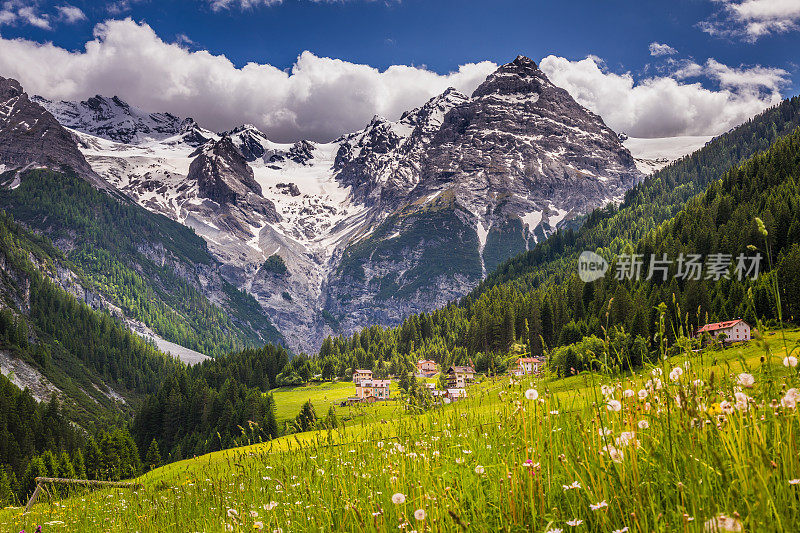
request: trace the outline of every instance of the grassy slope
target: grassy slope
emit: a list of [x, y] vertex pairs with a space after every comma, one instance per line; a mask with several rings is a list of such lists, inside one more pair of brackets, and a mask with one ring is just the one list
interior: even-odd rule
[[[101, 524], [109, 531], [223, 531], [226, 523], [241, 531], [252, 530], [255, 519], [285, 530], [384, 530], [405, 519], [421, 530], [412, 514], [417, 507], [426, 509], [428, 528], [456, 531], [456, 520], [494, 530], [512, 528], [511, 524], [525, 524], [542, 531], [549, 524], [564, 528], [565, 521], [578, 516], [590, 530], [610, 530], [624, 526], [650, 531], [696, 530], [716, 513], [739, 513], [747, 530], [788, 531], [800, 516], [797, 489], [786, 480], [800, 477], [797, 437], [800, 420], [796, 411], [777, 411], [752, 405], [748, 412], [733, 414], [717, 428], [718, 400], [733, 393], [732, 382], [724, 380], [746, 369], [756, 376], [757, 388], [745, 391], [754, 397], [780, 398], [780, 385], [797, 386], [799, 378], [781, 365], [783, 350], [779, 335], [766, 336], [772, 353], [762, 365], [765, 348], [762, 342], [692, 356], [682, 390], [689, 395], [693, 378], [716, 383], [702, 392], [708, 411], [677, 410], [672, 402], [662, 398], [662, 414], [643, 410], [643, 404], [630, 399], [619, 416], [593, 407], [595, 399], [602, 402], [596, 381], [609, 382], [605, 376], [586, 374], [560, 380], [545, 377], [510, 387], [506, 377], [477, 386], [468, 400], [419, 416], [400, 416], [388, 423], [353, 423], [340, 432], [311, 432], [175, 463], [141, 477], [144, 488], [135, 495], [102, 490], [87, 497], [64, 500], [63, 507], [44, 502], [23, 519], [20, 508], [0, 512], [0, 527], [14, 530], [54, 521], [66, 522], [64, 530], [88, 530]], [[629, 427], [639, 434], [641, 448], [626, 447], [624, 460], [619, 464], [598, 453], [604, 445], [597, 433], [597, 415], [612, 432], [610, 439]], [[521, 392], [533, 385], [547, 398], [543, 405], [527, 403]], [[616, 380], [636, 391], [650, 375], [643, 373]], [[388, 499], [394, 491], [406, 494], [410, 503], [395, 506]], [[785, 334], [790, 348], [800, 344], [800, 330]], [[603, 501], [610, 505], [597, 513], [587, 504]], [[561, 486], [578, 480], [582, 488], [565, 492]], [[709, 419], [706, 429], [698, 430], [692, 419]], [[649, 430], [636, 429], [638, 419], [650, 420]], [[685, 356], [664, 363], [665, 374]], [[536, 468], [521, 466], [526, 457], [540, 465]], [[227, 508], [237, 509], [239, 520], [228, 516]], [[280, 504], [271, 511], [263, 507], [272, 500]], [[479, 464], [486, 473], [475, 473]]]

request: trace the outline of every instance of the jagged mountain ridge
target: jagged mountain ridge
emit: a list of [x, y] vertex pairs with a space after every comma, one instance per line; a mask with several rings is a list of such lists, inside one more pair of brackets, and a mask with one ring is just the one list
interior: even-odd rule
[[169, 113], [148, 113], [128, 104], [116, 96], [109, 98], [98, 95], [79, 102], [60, 101], [54, 102], [34, 95], [31, 100], [44, 106], [52, 113], [61, 125], [112, 141], [129, 144], [140, 144], [148, 141], [165, 139], [179, 134], [185, 126], [184, 121]]
[[[365, 129], [326, 143], [277, 144], [249, 124], [221, 134], [208, 133], [189, 119], [172, 121], [184, 125], [175, 135], [144, 141], [114, 142], [130, 134], [103, 131], [104, 139], [92, 123], [71, 122], [88, 163], [108, 182], [147, 208], [190, 226], [208, 242], [209, 248], [222, 263], [225, 277], [257, 299], [294, 349], [314, 349], [327, 333], [348, 332], [373, 323], [394, 324], [411, 313], [433, 309], [468, 292], [493, 266], [531, 246], [568, 220], [618, 198], [641, 177], [629, 152], [601, 119], [578, 105], [564, 90], [554, 86], [532, 60], [521, 56], [496, 71], [470, 97], [451, 89], [393, 122], [376, 116]], [[209, 153], [222, 147], [236, 147], [214, 157], [225, 169], [225, 187], [217, 191], [202, 184], [219, 183], [218, 165], [209, 165]], [[281, 276], [261, 267], [271, 254], [281, 255], [289, 270]], [[131, 108], [118, 101], [119, 109]]]
[[[107, 173], [102, 179], [85, 159], [84, 152], [107, 149], [113, 142], [67, 130], [41, 105], [29, 97], [16, 81], [0, 77], [0, 207], [29, 229], [49, 238], [70, 262], [59, 273], [81, 281], [82, 290], [74, 294], [93, 308], [105, 309], [127, 323], [131, 329], [164, 345], [160, 336], [179, 342], [186, 348], [203, 350], [212, 355], [216, 351], [282, 339], [254, 300], [236, 290], [220, 273], [222, 265], [210, 254], [205, 241], [180, 224], [143, 208], [112, 185]], [[163, 140], [165, 149], [172, 150], [179, 145], [188, 151], [214, 137], [189, 121], [181, 121], [178, 136]], [[203, 355], [190, 353], [193, 360]], [[231, 145], [228, 151], [238, 154]]]
[[106, 186], [93, 170], [75, 144], [71, 137], [55, 118], [36, 102], [31, 100], [17, 81], [0, 77], [0, 165], [6, 168], [45, 166], [56, 168], [68, 167], [95, 185]]

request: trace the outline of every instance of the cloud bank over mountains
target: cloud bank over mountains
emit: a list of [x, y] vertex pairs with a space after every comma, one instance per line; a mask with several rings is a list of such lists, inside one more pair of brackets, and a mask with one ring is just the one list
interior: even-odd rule
[[[303, 52], [288, 72], [267, 64], [249, 63], [239, 68], [224, 56], [201, 50], [189, 50], [180, 43], [164, 42], [149, 25], [128, 19], [99, 23], [83, 50], [71, 51], [46, 43], [0, 37], [0, 75], [18, 79], [28, 92], [52, 99], [79, 100], [98, 94], [115, 95], [147, 111], [165, 111], [194, 118], [205, 127], [221, 131], [245, 123], [253, 123], [279, 143], [304, 139], [325, 141], [362, 128], [376, 113], [392, 120], [452, 86], [469, 95], [498, 65], [489, 61], [465, 64], [449, 74], [439, 74], [423, 67], [395, 65], [384, 70]], [[668, 75], [636, 80], [629, 74], [606, 72], [600, 59], [591, 56], [578, 62], [552, 55], [542, 58], [541, 67], [554, 83], [568, 90], [580, 103], [601, 116], [612, 129], [643, 137], [720, 134], [781, 99], [780, 91], [789, 75], [781, 69], [762, 67], [730, 67], [711, 59], [702, 64], [672, 59], [672, 54], [664, 54], [673, 67]], [[699, 79], [712, 80], [715, 89], [704, 87]]]
[[[780, 89], [787, 84], [788, 73], [782, 69], [762, 67], [733, 68], [711, 59], [701, 65], [692, 61], [670, 61], [674, 69], [669, 74], [636, 81], [630, 73], [618, 74], [605, 71], [601, 60], [595, 57], [574, 61], [551, 55], [541, 60], [541, 68], [555, 84], [564, 88], [580, 103], [602, 117], [609, 127], [618, 132], [623, 131], [634, 137], [669, 137], [683, 135], [718, 135], [742, 123], [764, 109], [781, 101]], [[704, 78], [715, 82], [717, 89], [705, 88], [697, 79]]]

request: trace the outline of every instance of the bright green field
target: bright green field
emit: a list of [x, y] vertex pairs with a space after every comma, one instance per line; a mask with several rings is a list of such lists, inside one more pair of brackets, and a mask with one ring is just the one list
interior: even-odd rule
[[[403, 412], [403, 408], [395, 401], [376, 402], [375, 404], [367, 405], [340, 406], [341, 402], [347, 398], [356, 396], [356, 388], [352, 382], [324, 382], [298, 387], [273, 389], [272, 393], [276, 403], [276, 417], [279, 423], [295, 418], [305, 402], [310, 400], [313, 404], [318, 417], [323, 417], [327, 414], [329, 407], [333, 405], [339, 419], [346, 422], [356, 420], [369, 422], [395, 418]], [[399, 399], [399, 392], [397, 382], [393, 380], [390, 389], [392, 398]], [[438, 374], [431, 378], [416, 378], [421, 382], [438, 383]]]
[[[276, 418], [279, 423], [295, 418], [306, 401], [311, 400], [318, 417], [322, 418], [326, 415], [330, 406], [334, 406], [338, 418], [345, 422], [363, 419], [370, 421], [396, 417], [402, 412], [402, 405], [395, 401], [376, 402], [370, 405], [365, 404], [342, 407], [340, 403], [347, 398], [356, 396], [355, 385], [351, 382], [338, 382], [307, 385], [302, 387], [274, 389], [273, 396], [276, 402]], [[397, 385], [393, 382], [391, 388], [391, 396], [395, 398], [399, 396]]]
[[[0, 531], [34, 530], [41, 523], [47, 531], [332, 531], [665, 531], [796, 531], [800, 518], [800, 416], [787, 391], [800, 386], [799, 370], [783, 367], [784, 346], [779, 333], [745, 346], [680, 356], [634, 375], [613, 377], [588, 373], [559, 380], [544, 377], [511, 383], [508, 377], [488, 380], [472, 389], [470, 399], [419, 415], [396, 408], [395, 417], [363, 417], [335, 432], [311, 432], [172, 464], [141, 477], [141, 490], [81, 493], [59, 501], [45, 497], [25, 518], [19, 508], [0, 512]], [[754, 376], [753, 386], [737, 386], [737, 375], [745, 370]], [[334, 389], [308, 391], [324, 401], [333, 401]], [[788, 349], [795, 349], [800, 333], [786, 333]], [[525, 397], [529, 388], [538, 391], [538, 399]], [[602, 396], [600, 384], [610, 387], [608, 399]], [[652, 383], [654, 371], [662, 384]], [[637, 398], [643, 388], [647, 398]]]

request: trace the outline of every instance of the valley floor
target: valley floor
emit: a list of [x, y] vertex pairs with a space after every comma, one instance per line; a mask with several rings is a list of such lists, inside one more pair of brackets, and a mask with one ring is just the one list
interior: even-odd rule
[[[393, 411], [348, 423], [341, 430], [308, 432], [167, 465], [140, 478], [141, 490], [82, 492], [60, 500], [45, 498], [25, 517], [20, 508], [0, 510], [0, 528], [4, 531], [34, 530], [41, 524], [44, 531], [334, 531], [571, 531], [793, 531], [800, 518], [800, 419], [796, 405], [800, 401], [798, 369], [782, 364], [787, 352], [798, 355], [800, 331], [787, 331], [742, 346], [684, 354], [621, 378], [590, 372], [564, 379], [543, 376], [511, 382], [508, 377], [488, 379], [472, 388], [469, 399], [421, 414], [403, 410], [399, 401]], [[287, 403], [314, 398], [334, 402], [350, 383], [275, 392]]]

